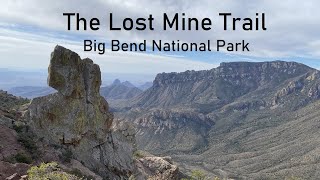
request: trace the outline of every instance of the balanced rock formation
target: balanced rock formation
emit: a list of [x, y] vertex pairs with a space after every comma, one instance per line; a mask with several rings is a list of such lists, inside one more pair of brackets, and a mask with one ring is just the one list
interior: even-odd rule
[[71, 51], [60, 46], [56, 46], [51, 56], [49, 69], [48, 84], [59, 92], [46, 96], [33, 99], [26, 114], [28, 120], [32, 129], [38, 137], [49, 144], [65, 148], [72, 152], [73, 158], [79, 161], [85, 166], [107, 179], [120, 179], [127, 178], [132, 174], [132, 170], [134, 165], [132, 157], [134, 149], [134, 131], [130, 126], [124, 123], [118, 123], [116, 127], [112, 127], [113, 116], [109, 111], [109, 107], [107, 101], [100, 95], [101, 75], [99, 66], [93, 63], [93, 61], [87, 58], [82, 60], [79, 55]]

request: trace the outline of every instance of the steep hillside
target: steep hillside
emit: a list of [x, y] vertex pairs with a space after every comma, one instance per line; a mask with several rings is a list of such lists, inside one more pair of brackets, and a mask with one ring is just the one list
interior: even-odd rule
[[[291, 161], [292, 157], [303, 158], [310, 150], [309, 146], [318, 148], [316, 138], [310, 141], [304, 138], [299, 129], [295, 128], [294, 132], [285, 130], [285, 127], [292, 127], [293, 123], [308, 115], [303, 113], [316, 103], [320, 97], [320, 75], [319, 71], [299, 63], [276, 61], [274, 62], [250, 63], [243, 62], [223, 63], [217, 68], [206, 71], [189, 71], [182, 73], [159, 74], [154, 81], [153, 86], [129, 102], [121, 102], [112, 105], [117, 110], [116, 117], [134, 122], [137, 128], [137, 143], [139, 147], [157, 154], [171, 154], [186, 170], [201, 168], [211, 173], [222, 177], [251, 178], [260, 178], [269, 177], [282, 179], [291, 175], [298, 175], [304, 171], [302, 167], [298, 170], [293, 167]], [[312, 169], [319, 167], [312, 161], [298, 162], [295, 166], [308, 166]], [[227, 164], [234, 158], [242, 158], [248, 165], [247, 170], [242, 163], [231, 165]], [[295, 147], [302, 150], [294, 150], [287, 142], [291, 142], [290, 138], [297, 138]], [[291, 132], [293, 136], [274, 136], [280, 134], [286, 134]], [[267, 174], [263, 171], [273, 167], [273, 171]], [[301, 121], [307, 123], [299, 125], [309, 127], [309, 122]], [[317, 136], [317, 132], [309, 131], [313, 136]], [[280, 163], [288, 164], [284, 169]], [[259, 157], [250, 161], [249, 157]], [[315, 174], [311, 174], [311, 179], [316, 177]], [[276, 147], [283, 148], [276, 152]], [[234, 163], [239, 163], [236, 159]]]
[[16, 108], [20, 106], [29, 102], [29, 100], [24, 98], [14, 96], [6, 91], [0, 90], [0, 109], [11, 110], [12, 108]]
[[[318, 179], [320, 164], [319, 154], [320, 150], [320, 132], [319, 130], [320, 114], [318, 110], [320, 107], [320, 100], [305, 107], [293, 112], [284, 110], [264, 111], [259, 111], [245, 114], [243, 113], [237, 116], [233, 116], [220, 120], [220, 125], [211, 129], [208, 136], [209, 143], [208, 144], [209, 148], [204, 153], [191, 155], [183, 154], [178, 154], [173, 157], [176, 161], [180, 162], [185, 170], [200, 168], [210, 173], [224, 177], [244, 179], [283, 179], [286, 177], [298, 177], [302, 179]], [[223, 128], [224, 121], [238, 121], [237, 125], [233, 127]]]

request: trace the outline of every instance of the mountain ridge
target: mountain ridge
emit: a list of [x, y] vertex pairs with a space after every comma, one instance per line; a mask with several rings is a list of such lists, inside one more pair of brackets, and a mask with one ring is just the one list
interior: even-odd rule
[[[210, 70], [196, 71], [187, 71], [180, 73], [161, 73], [157, 75], [153, 83], [153, 86], [143, 93], [132, 99], [127, 105], [131, 107], [143, 107], [174, 106], [174, 104], [185, 105], [190, 104], [190, 102], [196, 101], [201, 104], [218, 103], [223, 103], [223, 101], [229, 101], [257, 88], [268, 83], [281, 83], [282, 81], [279, 77], [287, 79], [296, 75], [301, 75], [310, 71], [316, 71], [316, 70], [300, 63], [292, 62], [276, 61], [274, 62], [260, 62], [256, 63], [246, 62], [221, 63], [221, 66]], [[235, 91], [245, 82], [245, 89], [241, 92]], [[292, 73], [290, 70], [286, 72], [286, 68], [292, 68]], [[170, 90], [170, 84], [173, 84], [172, 88]], [[178, 86], [183, 84], [183, 88]], [[260, 77], [259, 79], [254, 77]]]
[[[293, 116], [294, 112], [302, 112], [317, 103], [319, 99], [320, 79], [318, 70], [296, 62], [274, 61], [270, 62], [260, 62], [256, 63], [246, 62], [221, 63], [219, 67], [210, 70], [196, 71], [188, 71], [180, 73], [162, 73], [157, 75], [151, 88], [129, 101], [111, 104], [111, 107], [117, 109], [114, 117], [135, 123], [137, 130], [137, 146], [152, 153], [169, 155], [182, 166], [185, 172], [200, 168], [213, 176], [226, 178], [255, 179], [265, 178], [271, 175], [261, 170], [270, 168], [270, 164], [261, 159], [248, 169], [238, 167], [238, 169], [220, 162], [226, 162], [222, 158], [228, 159], [233, 153], [236, 159], [246, 154], [256, 154], [250, 149], [246, 148], [245, 144], [256, 139], [252, 147], [256, 148], [257, 154], [263, 154], [271, 159], [278, 179], [284, 178], [291, 174], [298, 177], [301, 170], [293, 173], [292, 168], [286, 166], [286, 171], [276, 168], [282, 164], [276, 161], [291, 164], [286, 160], [292, 157], [289, 149], [283, 148], [288, 154], [268, 153], [262, 150], [273, 151], [268, 149], [273, 147], [272, 139], [262, 138], [264, 133], [279, 133], [278, 129], [283, 128], [298, 120], [300, 116]], [[297, 158], [310, 150], [303, 147], [297, 146], [302, 149]], [[282, 142], [291, 141], [289, 135], [278, 140]], [[299, 139], [296, 143], [309, 144], [306, 140]], [[307, 121], [305, 126], [309, 126], [311, 122]], [[318, 167], [308, 164], [310, 168]], [[298, 138], [304, 136], [297, 133]], [[297, 164], [302, 170], [302, 164]], [[247, 156], [248, 162], [252, 160]], [[213, 158], [222, 159], [217, 161]], [[272, 173], [271, 177], [276, 178]]]

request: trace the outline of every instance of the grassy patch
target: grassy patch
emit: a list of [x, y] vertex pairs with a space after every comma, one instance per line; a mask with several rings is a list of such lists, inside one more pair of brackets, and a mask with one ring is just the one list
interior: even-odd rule
[[133, 157], [136, 159], [143, 158], [145, 156], [143, 152], [144, 151], [137, 150], [133, 153]]
[[28, 177], [29, 180], [71, 180], [79, 180], [81, 179], [77, 177], [68, 173], [64, 172], [61, 170], [56, 162], [52, 162], [50, 163], [42, 163], [41, 165], [32, 167], [27, 171]]

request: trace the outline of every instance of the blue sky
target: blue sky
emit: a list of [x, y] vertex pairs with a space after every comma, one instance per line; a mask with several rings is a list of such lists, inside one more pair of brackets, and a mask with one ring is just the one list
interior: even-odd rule
[[[110, 73], [155, 74], [163, 72], [209, 69], [218, 66], [220, 62], [237, 61], [269, 61], [274, 60], [297, 61], [316, 68], [320, 68], [320, 24], [320, 13], [318, 9], [320, 2], [315, 0], [303, 1], [290, 0], [279, 1], [273, 0], [249, 1], [244, 0], [234, 1], [201, 0], [197, 1], [153, 0], [155, 1], [139, 0], [128, 1], [122, 0], [94, 0], [89, 2], [84, 0], [75, 0], [65, 1], [61, 0], [51, 1], [29, 0], [2, 0], [0, 10], [0, 49], [1, 55], [0, 68], [5, 68], [29, 70], [46, 69], [49, 63], [50, 53], [57, 43], [79, 53], [81, 57], [89, 57], [99, 64], [103, 72]], [[67, 12], [77, 12], [86, 17], [98, 17], [103, 23], [111, 11], [116, 17], [116, 23], [120, 23], [124, 17], [145, 17], [152, 13], [156, 20], [160, 18], [164, 12], [169, 14], [185, 12], [187, 16], [200, 18], [209, 17], [214, 20], [214, 30], [208, 32], [194, 31], [187, 32], [161, 31], [161, 27], [154, 31], [147, 31], [141, 32], [133, 31], [109, 32], [103, 25], [99, 31], [67, 31], [67, 19], [61, 14]], [[185, 52], [153, 53], [113, 52], [109, 51], [102, 55], [92, 52], [83, 52], [83, 39], [96, 39], [107, 43], [112, 39], [118, 39], [124, 42], [139, 42], [144, 39], [151, 40], [161, 40], [165, 41], [178, 40], [188, 42], [201, 42], [210, 39], [213, 43], [218, 39], [234, 42], [244, 39], [251, 44], [252, 51], [248, 53], [208, 52]], [[239, 17], [255, 17], [255, 12], [265, 12], [268, 31], [246, 32], [239, 30], [234, 32], [221, 30], [222, 20], [216, 15], [221, 12], [230, 12]], [[157, 21], [155, 27], [161, 25]]]

